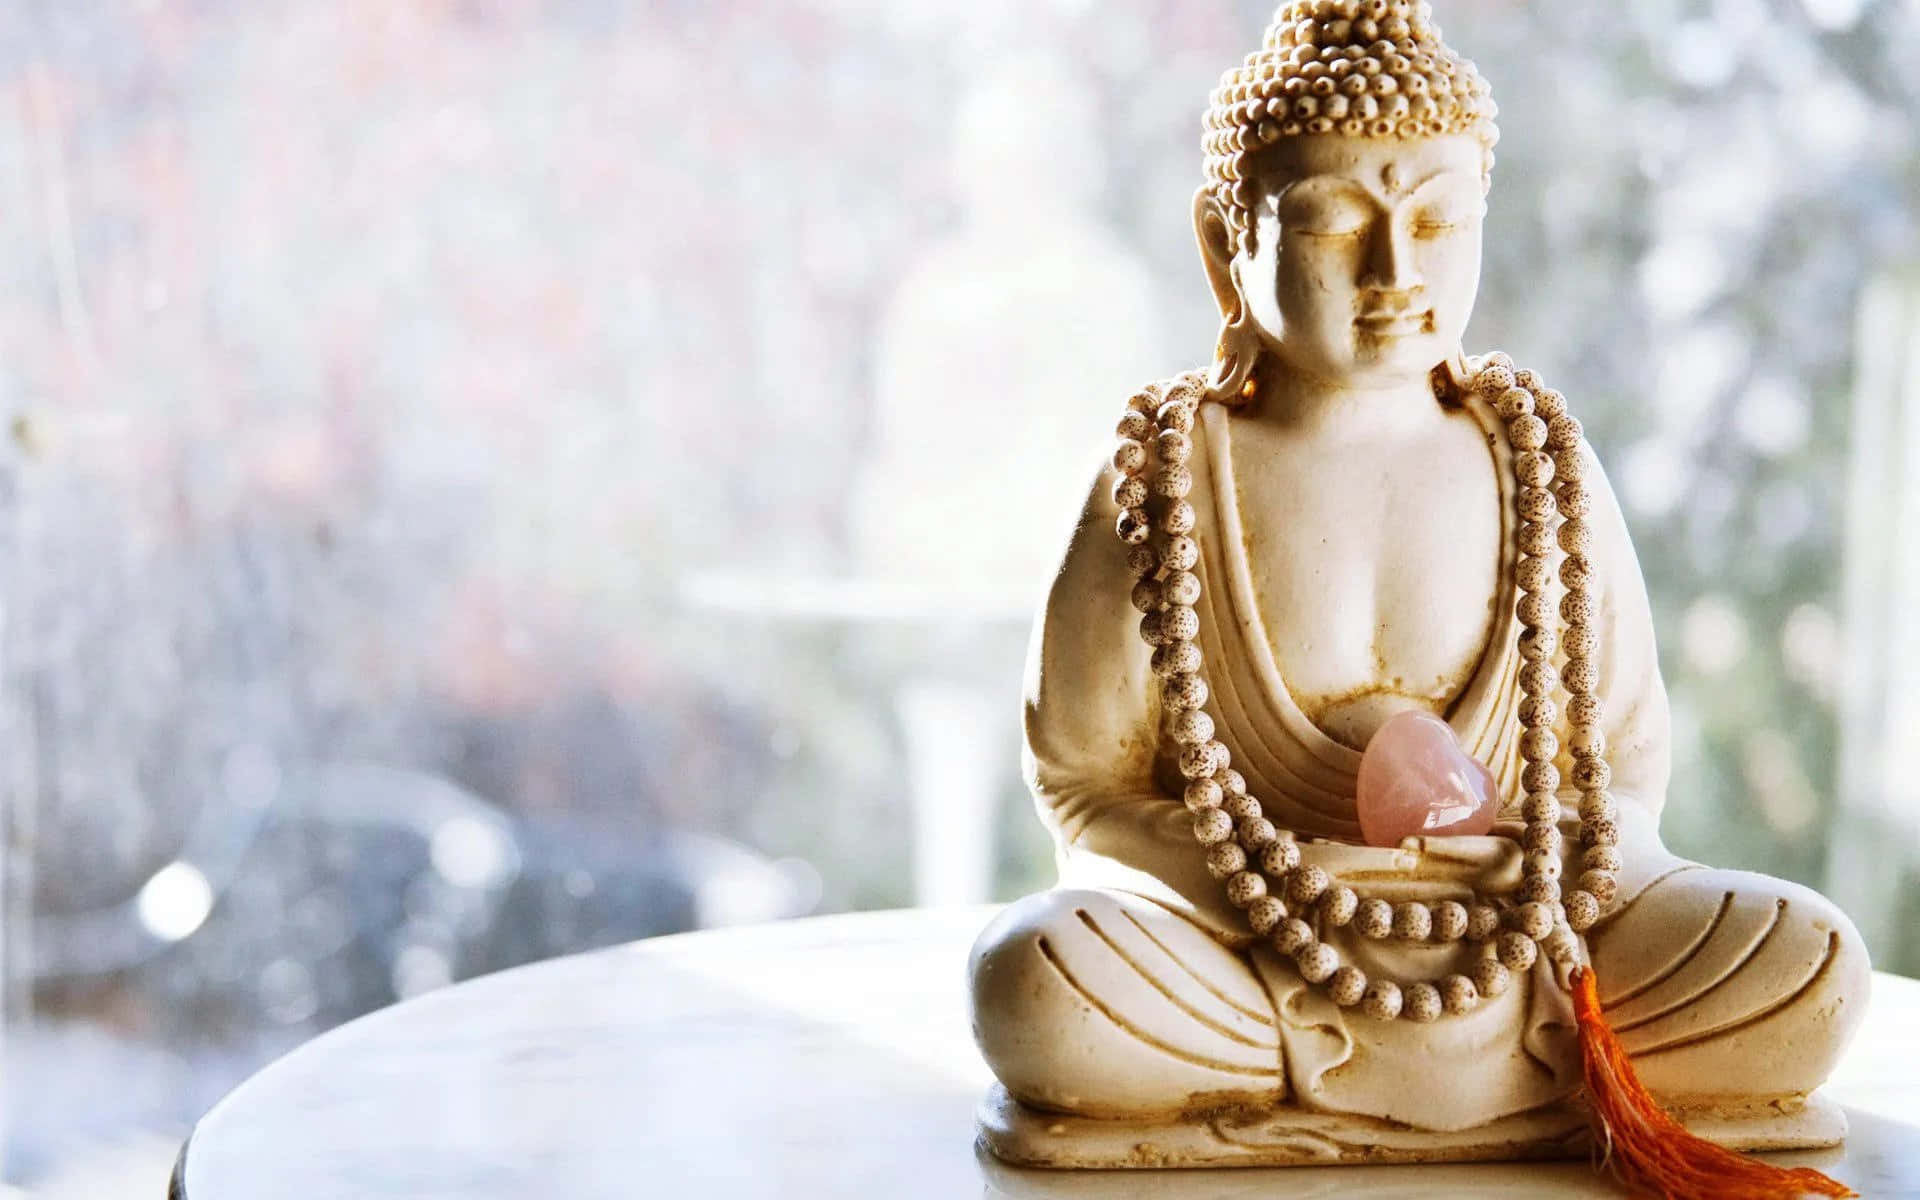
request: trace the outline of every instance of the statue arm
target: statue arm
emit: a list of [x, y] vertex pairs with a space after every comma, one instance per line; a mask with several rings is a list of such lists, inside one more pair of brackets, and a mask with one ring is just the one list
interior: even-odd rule
[[[1671, 767], [1671, 729], [1669, 704], [1657, 657], [1657, 645], [1645, 583], [1620, 506], [1597, 459], [1588, 450], [1586, 477], [1593, 503], [1589, 521], [1594, 531], [1593, 561], [1600, 575], [1597, 601], [1599, 694], [1605, 705], [1602, 721], [1613, 791], [1624, 807], [1635, 804], [1657, 817], [1665, 802]], [[1563, 776], [1571, 770], [1571, 757], [1565, 750], [1569, 732], [1563, 712], [1561, 726]]]
[[1140, 615], [1128, 602], [1133, 579], [1114, 529], [1119, 513], [1111, 497], [1116, 475], [1110, 467], [1101, 472], [1081, 513], [1030, 646], [1024, 700], [1025, 770], [1041, 818], [1054, 839], [1063, 885], [1113, 888], [1146, 896], [1226, 937], [1247, 938], [1244, 921], [1225, 900], [1223, 887], [1209, 875], [1183, 802], [1157, 787], [1153, 769], [1160, 709], [1150, 650], [1137, 634]]

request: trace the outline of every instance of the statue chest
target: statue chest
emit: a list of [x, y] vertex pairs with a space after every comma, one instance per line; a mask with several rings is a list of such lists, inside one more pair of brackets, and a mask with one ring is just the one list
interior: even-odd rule
[[1502, 499], [1487, 435], [1471, 418], [1459, 414], [1414, 438], [1336, 446], [1249, 424], [1233, 433], [1235, 484], [1248, 563], [1265, 632], [1294, 699], [1308, 715], [1341, 740], [1362, 742], [1391, 713], [1414, 705], [1440, 711], [1470, 682], [1492, 631], [1502, 566]]

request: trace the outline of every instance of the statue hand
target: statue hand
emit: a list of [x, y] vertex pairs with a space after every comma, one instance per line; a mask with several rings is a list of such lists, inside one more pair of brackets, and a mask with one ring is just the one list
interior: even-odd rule
[[1359, 886], [1370, 883], [1428, 882], [1446, 888], [1501, 894], [1519, 887], [1524, 855], [1517, 840], [1505, 836], [1410, 837], [1394, 848], [1308, 840], [1302, 842], [1303, 858], [1328, 870], [1334, 876]]
[[1516, 889], [1521, 882], [1524, 854], [1517, 838], [1493, 835], [1472, 836], [1414, 837], [1405, 839], [1401, 846], [1420, 855], [1420, 873], [1467, 884], [1484, 893], [1501, 893]]

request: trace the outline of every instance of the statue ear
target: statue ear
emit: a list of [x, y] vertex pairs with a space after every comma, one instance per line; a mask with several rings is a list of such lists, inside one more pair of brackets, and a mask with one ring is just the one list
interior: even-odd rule
[[1241, 315], [1241, 300], [1234, 276], [1235, 253], [1230, 225], [1218, 197], [1211, 189], [1203, 187], [1196, 192], [1194, 203], [1194, 226], [1204, 266], [1224, 322], [1234, 324]]
[[1237, 261], [1230, 224], [1217, 196], [1203, 187], [1195, 197], [1194, 220], [1201, 256], [1223, 320], [1207, 388], [1208, 398], [1235, 408], [1246, 403], [1252, 393], [1251, 380], [1261, 343], [1237, 284]]

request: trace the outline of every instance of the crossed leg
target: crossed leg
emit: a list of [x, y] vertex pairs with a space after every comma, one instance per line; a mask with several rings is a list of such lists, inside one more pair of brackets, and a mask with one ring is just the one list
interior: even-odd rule
[[[1273, 1106], [1289, 1098], [1274, 1000], [1248, 960], [1189, 921], [1143, 898], [1105, 891], [1059, 890], [1027, 897], [1008, 908], [978, 939], [971, 962], [976, 1038], [989, 1064], [1013, 1097], [1032, 1107], [1094, 1118], [1167, 1116], [1230, 1102]], [[1761, 875], [1701, 867], [1668, 857], [1668, 870], [1590, 935], [1607, 1014], [1649, 1088], [1672, 1103], [1726, 1109], [1806, 1095], [1826, 1079], [1863, 1013], [1870, 969], [1859, 935], [1834, 905], [1807, 889]]]
[[1871, 972], [1865, 948], [1851, 923], [1831, 902], [1805, 887], [1759, 874], [1683, 864], [1664, 874], [1589, 937], [1607, 1016], [1647, 1086], [1664, 1099], [1681, 1104], [1768, 1100], [1805, 1095], [1826, 1080], [1863, 1015]]
[[1143, 898], [1105, 891], [1060, 890], [1029, 896], [1009, 907], [978, 939], [970, 961], [976, 1041], [996, 1075], [1015, 1098], [1032, 1107], [1093, 1117], [1172, 1115], [1192, 1108], [1225, 1103], [1277, 1104], [1287, 1096], [1272, 999], [1246, 960], [1188, 921]]

